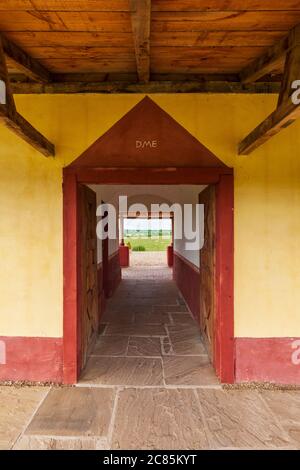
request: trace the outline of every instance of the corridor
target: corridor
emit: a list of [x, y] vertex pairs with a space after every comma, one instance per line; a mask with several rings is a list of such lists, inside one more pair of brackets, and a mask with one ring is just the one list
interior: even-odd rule
[[[113, 296], [108, 302], [101, 324], [101, 334], [91, 354], [80, 380], [80, 384], [119, 386], [202, 386], [219, 384], [200, 337], [198, 326], [192, 317], [172, 278], [172, 272], [161, 259], [159, 265], [145, 266], [139, 266], [137, 260], [134, 266], [123, 270], [122, 275], [123, 279]], [[144, 254], [137, 254], [144, 259]]]

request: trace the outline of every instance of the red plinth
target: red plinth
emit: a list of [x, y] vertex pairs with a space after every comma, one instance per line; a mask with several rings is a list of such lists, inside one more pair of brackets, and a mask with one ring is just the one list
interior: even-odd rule
[[129, 250], [128, 246], [124, 245], [120, 245], [119, 248], [119, 249], [120, 267], [128, 267], [129, 265]]
[[169, 267], [172, 267], [173, 265], [173, 246], [171, 245], [167, 247], [167, 263]]

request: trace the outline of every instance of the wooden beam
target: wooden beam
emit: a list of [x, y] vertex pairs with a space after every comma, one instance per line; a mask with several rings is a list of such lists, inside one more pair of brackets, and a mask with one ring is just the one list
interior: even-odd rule
[[13, 43], [3, 36], [2, 37], [2, 42], [4, 53], [5, 55], [14, 66], [18, 70], [32, 80], [44, 82], [46, 83], [51, 81], [51, 74], [44, 66], [40, 64], [38, 60], [32, 58], [24, 51], [20, 47]]
[[257, 81], [262, 77], [275, 71], [279, 71], [284, 62], [284, 57], [287, 51], [289, 42], [287, 38], [283, 38], [279, 43], [269, 49], [265, 54], [261, 56], [247, 67], [243, 69], [240, 75], [241, 82], [246, 84]]
[[0, 121], [4, 122], [6, 126], [40, 152], [46, 156], [54, 156], [55, 152], [55, 146], [50, 142], [38, 131], [24, 118], [17, 112], [13, 119], [5, 114], [2, 113], [0, 108]]
[[278, 133], [283, 129], [287, 127], [295, 121], [300, 115], [300, 105], [295, 105], [291, 102], [284, 106], [279, 108], [270, 115], [258, 126], [239, 144], [238, 153], [241, 155], [248, 155], [265, 142]]
[[11, 82], [12, 90], [14, 94], [61, 94], [84, 93], [103, 93], [107, 94], [128, 93], [140, 93], [144, 94], [157, 93], [245, 93], [278, 94], [280, 90], [280, 82], [257, 82], [253, 84], [244, 85], [239, 82], [231, 81], [206, 80], [182, 81], [151, 81], [147, 83], [139, 83], [122, 81], [90, 82], [55, 82], [48, 84], [21, 82]]
[[243, 69], [240, 74], [240, 79], [242, 83], [249, 83], [254, 82], [268, 74], [273, 72], [280, 73], [280, 71], [283, 67], [286, 55], [290, 50], [294, 47], [295, 39], [299, 33], [298, 33], [300, 25], [298, 25], [290, 32], [288, 36], [279, 41], [276, 45], [268, 49], [268, 51], [248, 66]]
[[0, 103], [0, 121], [2, 122], [10, 129], [46, 156], [54, 155], [55, 152], [54, 145], [50, 142], [39, 132], [25, 119], [17, 112], [11, 88], [8, 76], [4, 53], [2, 42], [0, 36], [0, 79], [4, 82], [6, 90], [6, 98], [5, 103]]
[[150, 28], [151, 6], [151, 0], [129, 0], [130, 4], [131, 18], [132, 28], [134, 39], [136, 61], [138, 77], [140, 82], [148, 82], [150, 75]]
[[283, 80], [276, 110], [269, 116], [246, 137], [239, 145], [238, 153], [242, 155], [247, 155], [257, 148], [273, 136], [294, 122], [300, 115], [300, 103], [297, 104], [292, 101], [291, 96], [294, 90], [292, 86], [293, 81], [300, 78], [300, 28], [299, 26], [294, 30], [292, 31], [290, 40], [292, 45], [286, 57]]

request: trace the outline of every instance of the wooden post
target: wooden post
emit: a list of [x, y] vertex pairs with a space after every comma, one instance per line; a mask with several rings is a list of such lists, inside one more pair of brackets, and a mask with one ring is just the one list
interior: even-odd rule
[[292, 92], [293, 94], [292, 83], [296, 80], [300, 80], [300, 25], [291, 32], [291, 42], [293, 46], [288, 52], [286, 56], [285, 63], [283, 79], [279, 96], [277, 107], [287, 104], [290, 99]]

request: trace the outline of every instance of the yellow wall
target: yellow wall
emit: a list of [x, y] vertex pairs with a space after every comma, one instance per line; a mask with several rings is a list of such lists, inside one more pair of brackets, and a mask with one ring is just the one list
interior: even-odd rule
[[[247, 157], [236, 156], [237, 143], [274, 109], [276, 96], [248, 95], [152, 95], [153, 99], [227, 164], [235, 167], [235, 335], [250, 337], [300, 336], [300, 122], [293, 125]], [[41, 95], [17, 97], [17, 105], [20, 112], [56, 145], [57, 153], [55, 159], [47, 159], [1, 125], [0, 130], [0, 249], [1, 259], [0, 282], [0, 335], [27, 336], [62, 336], [62, 186], [61, 168], [75, 158], [141, 99], [143, 95]]]

